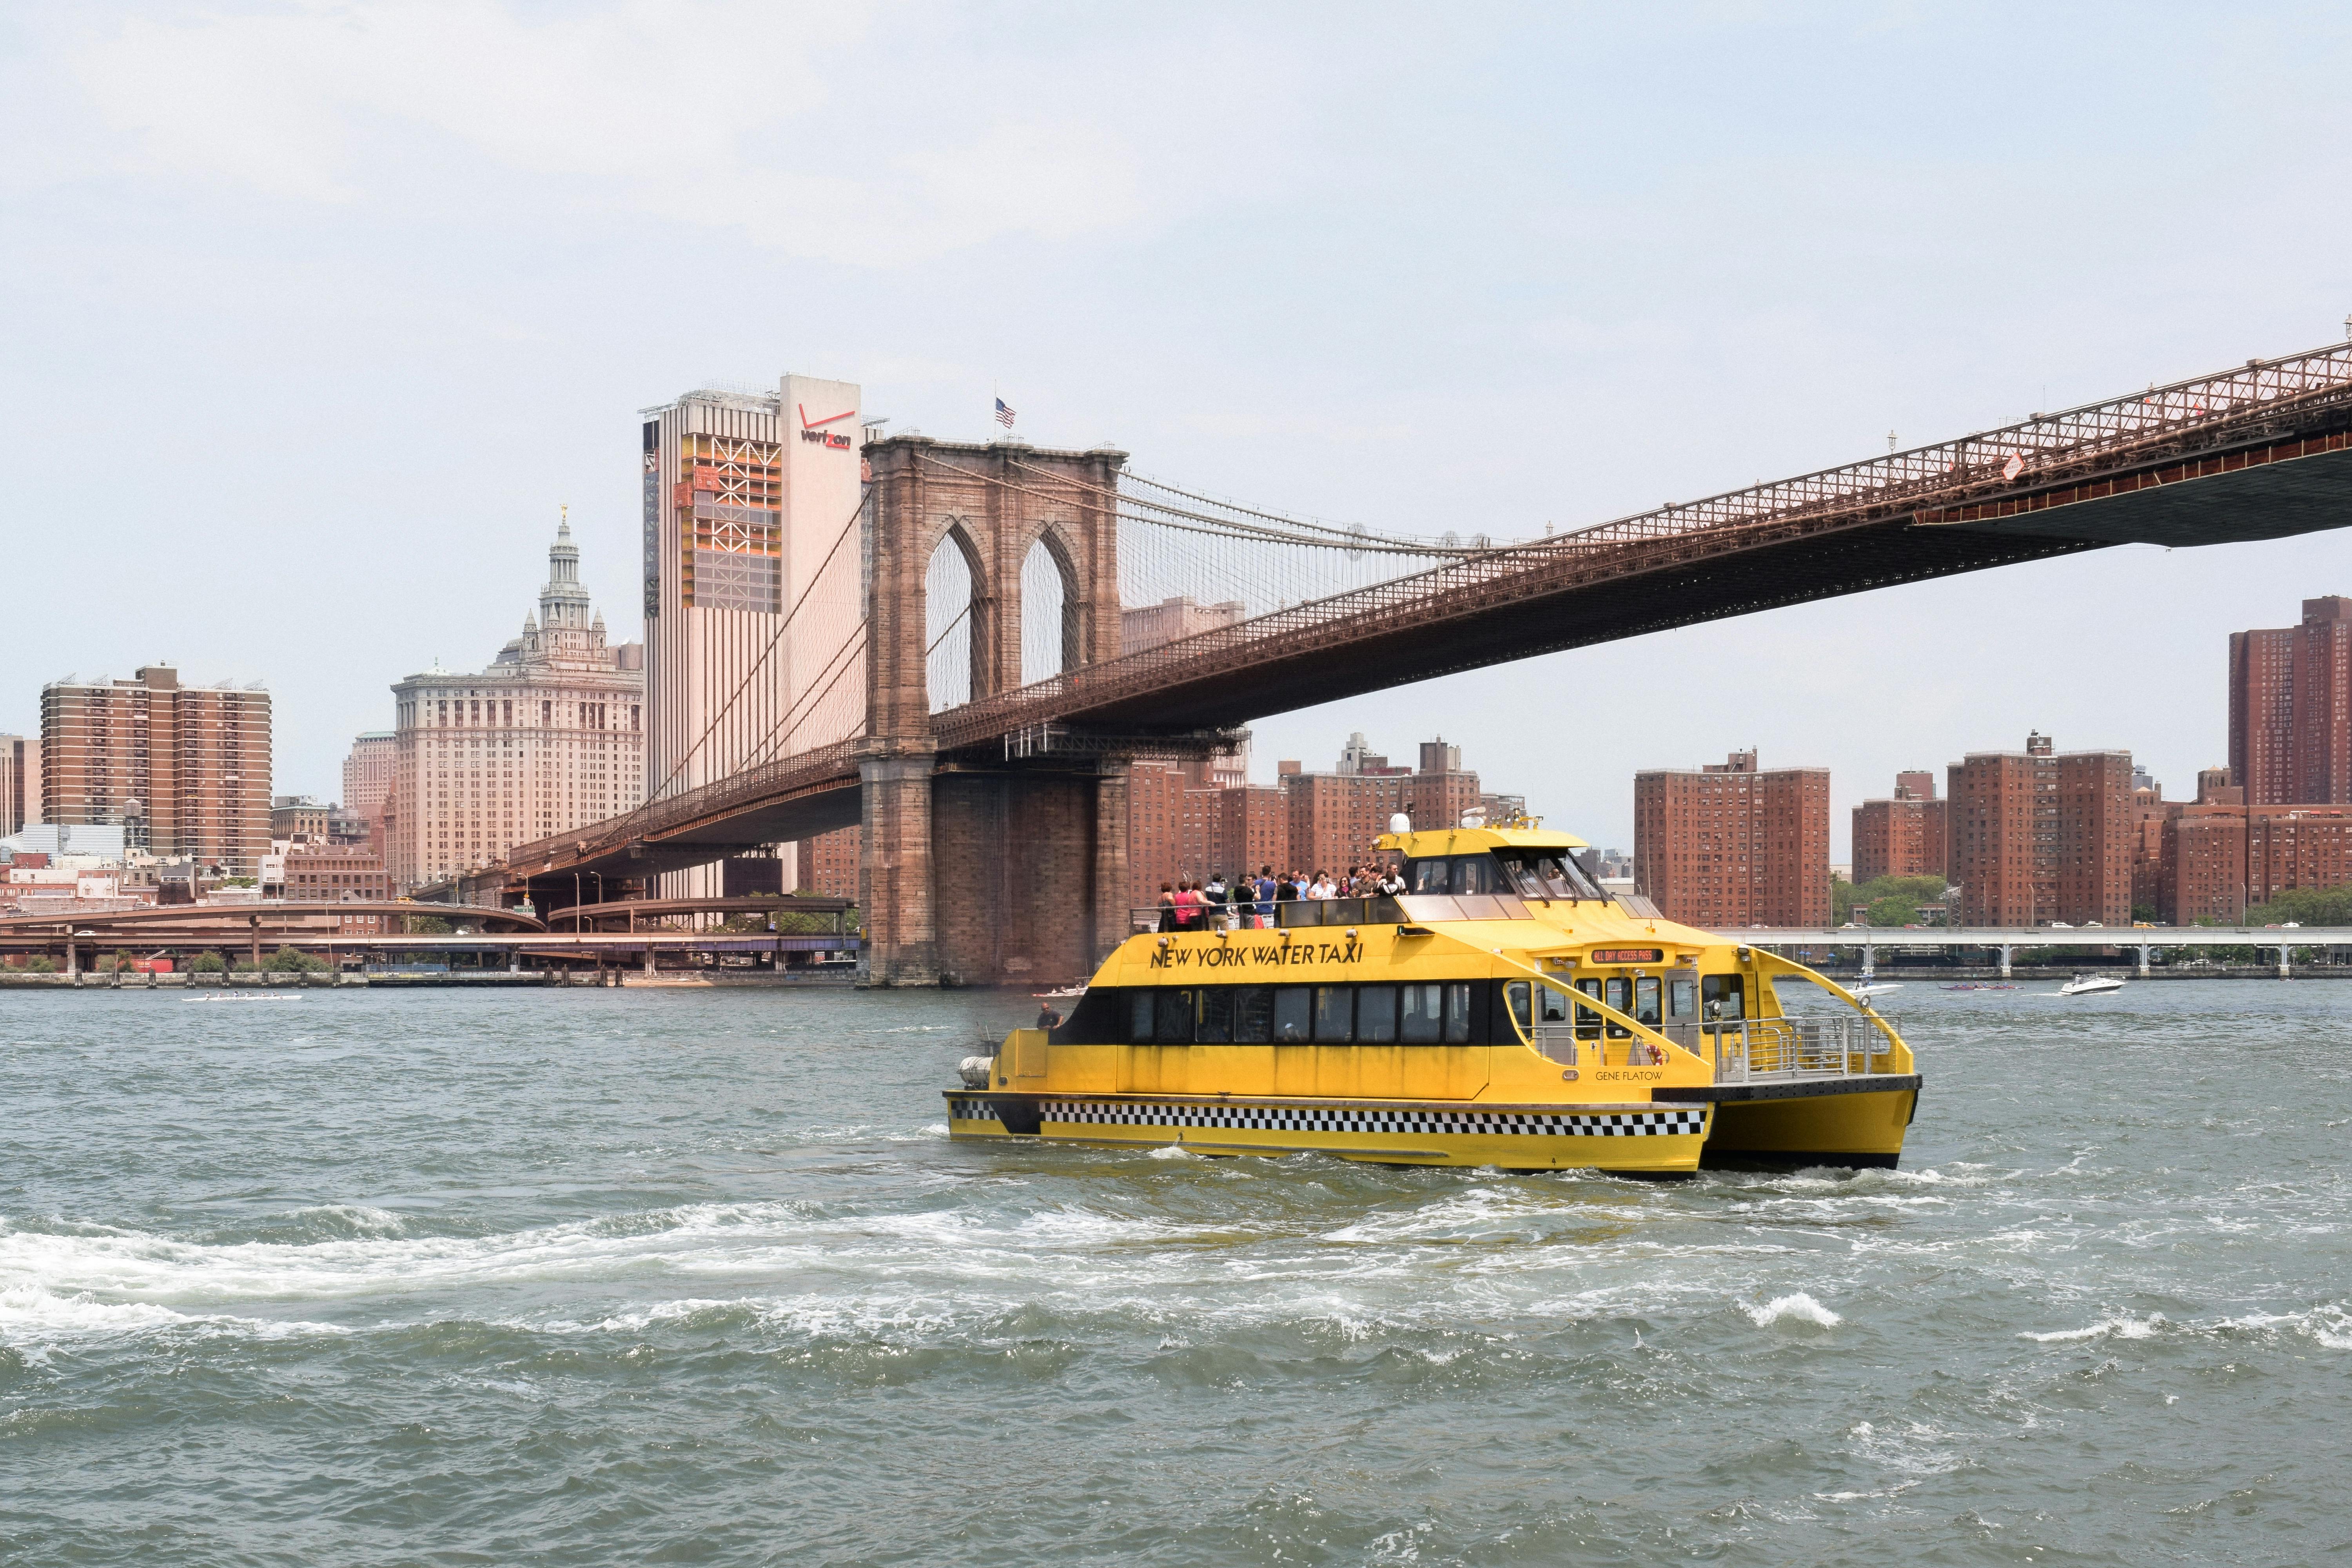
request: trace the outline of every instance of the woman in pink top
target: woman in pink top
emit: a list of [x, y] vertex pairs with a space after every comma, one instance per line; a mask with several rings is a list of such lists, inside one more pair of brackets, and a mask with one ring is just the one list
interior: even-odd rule
[[1196, 930], [1203, 902], [1202, 895], [1190, 879], [1180, 881], [1176, 895], [1177, 922], [1180, 931]]

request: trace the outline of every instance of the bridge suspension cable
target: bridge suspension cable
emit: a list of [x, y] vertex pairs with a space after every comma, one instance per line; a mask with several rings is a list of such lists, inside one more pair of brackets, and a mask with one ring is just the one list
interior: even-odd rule
[[[667, 773], [635, 807], [609, 823], [599, 825], [601, 837], [625, 837], [656, 803], [669, 797], [692, 760], [705, 747], [764, 669], [840, 554], [844, 544], [856, 534], [869, 498], [861, 490], [860, 499], [808, 583], [737, 684]], [[842, 672], [855, 666], [852, 660], [820, 689], [813, 687], [790, 707], [783, 720], [763, 738], [746, 767], [752, 764], [836, 687]], [[819, 670], [833, 668], [851, 647], [862, 647], [866, 624], [863, 616]], [[516, 854], [527, 854], [534, 845], [519, 846]], [[862, 704], [857, 714], [862, 723]]]
[[[1121, 601], [1131, 609], [1184, 597], [1242, 619], [1381, 583], [1434, 566], [1488, 555], [1496, 548], [1483, 533], [1465, 541], [1451, 531], [1433, 539], [1398, 534], [1241, 505], [1129, 472], [1108, 488], [1010, 458], [1004, 465], [1024, 477], [1017, 479], [922, 453], [918, 459], [937, 470], [1042, 500], [1087, 503], [1111, 511], [1118, 528]], [[952, 684], [963, 666], [952, 658], [933, 660], [935, 685]], [[941, 577], [933, 589], [951, 591], [959, 585]]]

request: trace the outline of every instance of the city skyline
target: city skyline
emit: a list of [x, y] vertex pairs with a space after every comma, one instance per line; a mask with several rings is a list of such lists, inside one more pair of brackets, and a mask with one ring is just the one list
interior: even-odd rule
[[[1873, 750], [1852, 761], [1856, 752], [1846, 747], [1847, 761], [1831, 764], [1831, 860], [1849, 864], [1855, 857], [1850, 820], [1852, 809], [1884, 796], [1886, 784], [1868, 782], [1874, 773], [1887, 779], [1909, 768], [1923, 767], [1938, 773], [1967, 752], [1995, 746], [2021, 722], [2047, 731], [2055, 726], [2032, 717], [2042, 710], [2028, 706], [2015, 715], [1994, 718], [1984, 735], [1948, 739], [1900, 752]], [[2229, 660], [2233, 639], [2246, 633], [2245, 622], [2288, 619], [2305, 595], [2300, 588], [2281, 584], [2273, 602], [2242, 616], [2241, 624], [2220, 632], [2206, 661], [2213, 721], [2201, 752], [2194, 738], [2171, 748], [2174, 757], [2199, 760], [2179, 765], [2150, 761], [2150, 748], [2125, 733], [2110, 745], [2104, 737], [2093, 749], [2130, 751], [2145, 771], [2164, 781], [2175, 795], [2194, 793], [2189, 782], [2205, 767], [2228, 764], [2231, 743]], [[1546, 789], [1541, 756], [1519, 779], [1525, 784], [1531, 813], [1597, 844], [1633, 842], [1634, 773], [1698, 766], [1696, 760], [1638, 761], [1643, 754], [1628, 748], [1605, 753], [1620, 763], [1615, 800], [1603, 795], [1602, 809], [1584, 815], [1571, 800], [1565, 814], [1559, 808], [1559, 791]], [[394, 679], [386, 680], [380, 725], [322, 736], [299, 714], [280, 707], [276, 714], [278, 752], [326, 757], [324, 764], [299, 763], [323, 776], [291, 776], [281, 761], [270, 793], [313, 795], [323, 800], [341, 800], [340, 780], [353, 741], [374, 729], [393, 723]], [[1259, 736], [1275, 735], [1288, 753], [1337, 755], [1346, 748], [1345, 734], [1361, 731], [1367, 723], [1399, 728], [1388, 719], [1392, 692], [1259, 721], [1253, 728]], [[1623, 656], [1626, 650], [1655, 638], [1643, 638], [1422, 683], [1404, 691], [1483, 682], [1509, 685], [1509, 671], [1570, 660]], [[591, 590], [598, 603], [614, 605], [614, 644], [642, 640], [628, 589], [635, 585], [625, 579], [609, 597], [601, 586]], [[1818, 716], [1798, 709], [1786, 726], [1777, 721], [1759, 742], [1777, 755], [1801, 759], [1813, 754], [1782, 740], [1783, 733], [1822, 731], [1808, 722]], [[412, 666], [411, 678], [430, 669], [446, 675], [488, 672], [491, 662], [434, 655]], [[37, 737], [39, 687], [79, 673], [71, 670], [31, 682], [29, 701], [12, 692], [0, 692], [0, 712], [12, 699], [20, 700], [31, 717], [18, 726], [22, 733]], [[1475, 727], [1475, 710], [1454, 726], [1469, 746], [1511, 754], [1507, 738]], [[1252, 750], [1251, 784], [1276, 784], [1275, 751], [1262, 742]], [[583, 585], [601, 576], [608, 583], [629, 569], [604, 563], [601, 574], [582, 566]], [[1743, 625], [1738, 621], [1683, 629], [1664, 636], [1693, 637]], [[255, 681], [230, 678], [204, 679], [204, 685], [255, 686]], [[1834, 609], [1835, 605], [1815, 605], [1776, 614], [1801, 615]], [[2075, 564], [2059, 561], [2007, 571], [2031, 571]], [[519, 530], [517, 537], [543, 542], [543, 531]], [[2246, 551], [2275, 550], [2276, 544], [2230, 547]], [[273, 689], [267, 675], [257, 678], [258, 690]], [[2352, 584], [2352, 560], [2347, 560], [2344, 579]], [[100, 681], [114, 678], [103, 672], [81, 679]], [[299, 743], [289, 743], [289, 731], [302, 735]], [[1747, 731], [1759, 728], [1752, 717], [1744, 722]]]
[[[745, 13], [718, 93], [707, 49], [595, 13], [531, 21], [473, 5], [439, 16], [474, 66], [520, 88], [452, 98], [411, 91], [417, 56], [249, 12], [63, 15], [22, 22], [2, 48], [19, 137], [4, 282], [22, 349], [2, 366], [27, 515], [77, 516], [76, 530], [25, 531], [19, 570], [72, 582], [100, 539], [113, 553], [102, 620], [70, 595], [28, 595], [0, 635], [0, 730], [33, 733], [42, 681], [171, 658], [196, 680], [266, 681], [278, 710], [277, 790], [329, 796], [352, 736], [387, 727], [387, 686], [434, 659], [463, 663], [532, 582], [512, 567], [566, 500], [616, 639], [638, 637], [639, 409], [716, 379], [772, 387], [781, 367], [860, 384], [866, 410], [952, 438], [991, 435], [996, 391], [1041, 444], [1118, 441], [1142, 472], [1381, 530], [1529, 535], [1916, 442], [2335, 337], [2352, 298], [2343, 213], [2292, 193], [2333, 187], [2336, 139], [2303, 133], [2352, 47], [2324, 30], [2258, 69], [2231, 46], [2237, 22], [2185, 12], [2130, 37], [2061, 16], [2024, 62], [1966, 18], [1518, 18], [1509, 51], [1489, 39], [1364, 27], [1340, 49], [1310, 18], [1002, 17], [949, 9], [917, 39], [857, 20], [816, 35], [787, 16]], [[1454, 734], [1551, 822], [1598, 841], [1631, 842], [1634, 771], [1693, 765], [1737, 743], [1831, 768], [1835, 856], [1869, 779], [1949, 762], [2030, 726], [2133, 754], [2169, 781], [2227, 759], [2216, 653], [2231, 632], [2289, 621], [2295, 598], [2352, 586], [2345, 543], [2327, 536], [2196, 552], [2113, 550], [1683, 630], [1258, 721], [1258, 758], [1328, 755], [1355, 729]], [[86, 490], [117, 437], [76, 414], [135, 384], [172, 403], [155, 454], [176, 476], [168, 507]], [[1159, 59], [1113, 116], [1067, 94], [1046, 119], [1029, 107], [1105, 52]], [[2000, 195], [2004, 220], [1959, 235], [1906, 172]], [[651, 311], [612, 308], [654, 293], [683, 236], [697, 248], [696, 300]], [[1604, 720], [1573, 746], [1525, 720], [1538, 690]], [[1926, 112], [1893, 84], [1988, 79], [2002, 96]], [[817, 179], [801, 150], [856, 137], [861, 155]], [[359, 5], [381, 38], [418, 38], [396, 9]], [[2095, 190], [2045, 151], [2061, 144], [2100, 160]], [[258, 581], [260, 563], [308, 563], [303, 587]], [[2184, 177], [2260, 159], [2263, 181]], [[2252, 225], [2274, 237], [2259, 263], [2236, 240]], [[1712, 242], [1728, 222], [1743, 236], [1737, 266]]]

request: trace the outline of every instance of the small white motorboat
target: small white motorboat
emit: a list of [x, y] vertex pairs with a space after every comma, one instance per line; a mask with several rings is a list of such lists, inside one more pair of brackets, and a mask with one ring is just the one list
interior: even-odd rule
[[1865, 999], [1887, 994], [1903, 988], [1901, 983], [1889, 983], [1872, 981], [1858, 984], [1846, 987], [1848, 994], [1858, 999]]
[[2116, 992], [2125, 988], [2126, 981], [2110, 976], [2078, 974], [2060, 988], [2056, 994], [2070, 996]]

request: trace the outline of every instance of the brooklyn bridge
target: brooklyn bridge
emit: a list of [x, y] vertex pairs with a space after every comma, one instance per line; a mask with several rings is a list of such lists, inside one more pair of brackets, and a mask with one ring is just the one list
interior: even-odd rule
[[[1138, 475], [1121, 452], [951, 443], [909, 434], [873, 441], [860, 505], [780, 622], [847, 626], [805, 700], [832, 712], [831, 739], [785, 752], [782, 735], [811, 736], [803, 711], [751, 766], [691, 789], [653, 779], [646, 804], [626, 815], [517, 848], [468, 892], [562, 908], [585, 878], [635, 879], [858, 825], [866, 976], [873, 984], [991, 984], [1080, 975], [1129, 932], [1128, 774], [1134, 759], [1215, 752], [1253, 719], [1457, 671], [1848, 594], [2130, 542], [2179, 547], [2263, 540], [2338, 527], [2352, 515], [2352, 343], [2236, 368], [1957, 438], [1535, 539], [1385, 534], [1241, 505]], [[1121, 649], [1120, 610], [1173, 590], [1244, 603], [1240, 619], [1132, 652]]]

